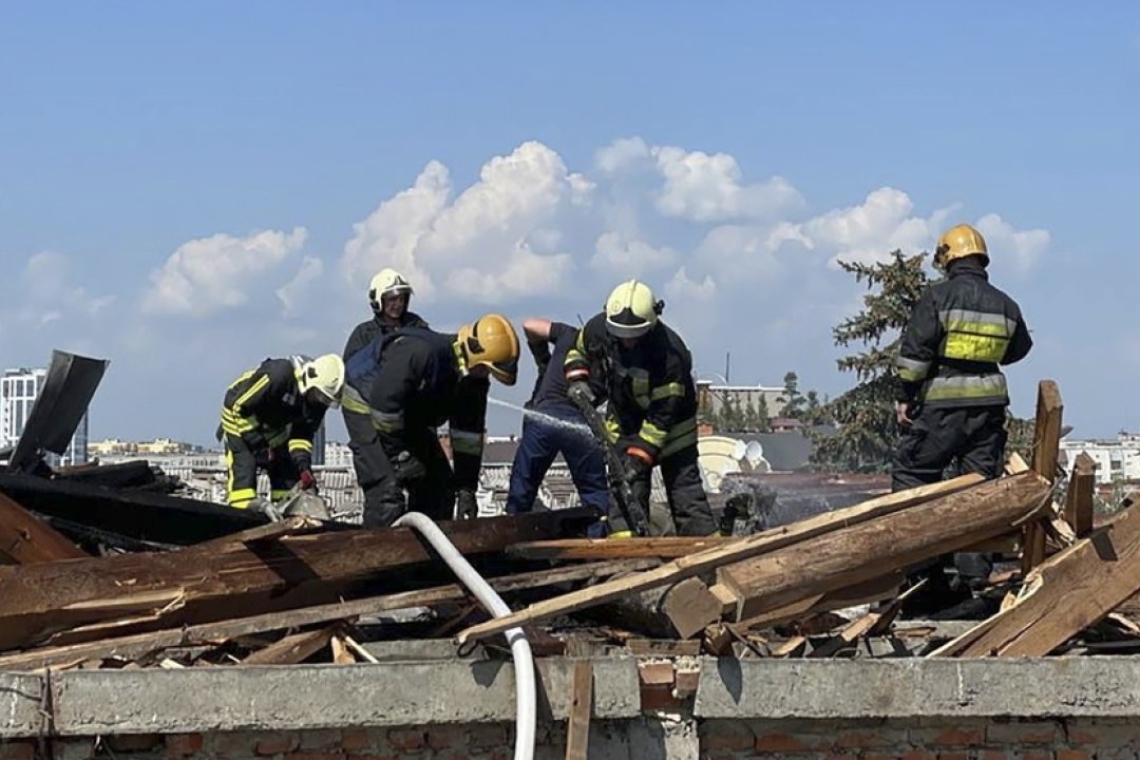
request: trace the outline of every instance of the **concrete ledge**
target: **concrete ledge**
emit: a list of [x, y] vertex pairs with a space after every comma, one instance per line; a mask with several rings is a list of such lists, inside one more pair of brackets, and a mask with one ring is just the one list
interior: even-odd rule
[[[58, 736], [145, 733], [173, 733], [242, 730], [316, 729], [349, 726], [389, 726], [512, 721], [515, 716], [515, 683], [510, 662], [399, 663], [344, 666], [318, 665], [288, 667], [225, 667], [181, 670], [75, 671], [53, 675], [54, 729]], [[594, 661], [594, 715], [601, 720], [640, 716], [640, 699], [636, 659]], [[539, 660], [539, 717], [566, 719], [570, 707], [573, 660]]]
[[1115, 656], [1109, 657], [949, 660], [933, 659], [782, 661], [749, 661], [705, 659], [693, 711], [697, 718], [812, 719], [950, 717], [964, 716], [1038, 718], [1061, 717], [1140, 717], [1140, 658]]
[[43, 703], [44, 679], [40, 675], [9, 673], [0, 673], [0, 738], [13, 738], [39, 735], [47, 729]]

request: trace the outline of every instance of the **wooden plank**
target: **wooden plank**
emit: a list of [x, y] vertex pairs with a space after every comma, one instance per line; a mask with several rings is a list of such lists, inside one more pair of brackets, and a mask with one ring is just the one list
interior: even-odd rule
[[245, 544], [249, 545], [276, 540], [283, 537], [305, 532], [309, 532], [322, 530], [323, 526], [321, 522], [313, 518], [298, 515], [288, 517], [279, 522], [273, 522], [228, 535], [206, 541], [195, 545], [194, 549], [211, 548], [216, 548], [234, 544]]
[[709, 587], [697, 577], [685, 579], [668, 590], [661, 606], [663, 611], [669, 619], [680, 638], [687, 639], [701, 632], [709, 625], [720, 620], [723, 613], [723, 605], [719, 599], [710, 592]]
[[524, 610], [468, 628], [459, 634], [460, 642], [494, 635], [513, 627], [602, 604], [636, 592], [657, 588], [712, 570], [722, 565], [770, 552], [843, 527], [856, 524], [917, 505], [947, 494], [952, 494], [981, 482], [983, 478], [975, 473], [943, 482], [890, 494], [848, 508], [814, 516], [802, 521], [731, 541], [723, 545], [679, 558], [656, 569], [632, 576], [614, 580], [556, 598], [533, 604]]
[[[163, 617], [170, 624], [191, 624], [232, 617], [235, 610], [264, 613], [291, 603], [286, 594], [293, 592], [323, 601], [337, 598], [348, 584], [397, 568], [439, 561], [414, 531], [404, 527], [379, 530], [349, 530], [285, 537], [269, 543], [212, 545], [156, 554], [139, 553], [21, 566], [0, 567], [0, 651], [39, 642], [53, 633], [114, 618], [115, 608], [149, 595], [178, 594], [183, 604], [167, 609]], [[440, 527], [462, 554], [494, 553], [520, 541], [559, 536], [566, 525], [587, 524], [594, 514], [592, 509], [575, 509], [475, 520], [441, 522]]]
[[[807, 616], [844, 609], [862, 604], [873, 603], [895, 595], [903, 580], [903, 575], [899, 573], [893, 573], [866, 582], [844, 587], [831, 592], [812, 595], [780, 607], [740, 621], [729, 626], [736, 632], [741, 635], [748, 631], [782, 625]], [[739, 597], [733, 596], [739, 604]]]
[[357, 662], [356, 658], [348, 648], [342, 635], [338, 633], [333, 635], [330, 640], [330, 645], [334, 664], [353, 664]]
[[331, 639], [338, 629], [337, 625], [325, 628], [288, 635], [276, 642], [247, 656], [242, 662], [243, 665], [290, 665], [302, 662], [328, 645]]
[[696, 640], [652, 639], [631, 639], [624, 643], [630, 654], [637, 657], [672, 657], [699, 656], [701, 649], [701, 642]]
[[1029, 465], [1019, 452], [1013, 452], [1008, 458], [1005, 468], [1004, 474], [1009, 475], [1019, 474], [1031, 469]]
[[71, 559], [86, 558], [90, 556], [53, 528], [36, 517], [10, 497], [0, 493], [0, 562], [25, 565], [29, 564], [53, 562]]
[[[236, 637], [319, 624], [337, 620], [350, 620], [387, 611], [466, 601], [468, 593], [456, 584], [429, 589], [412, 591], [196, 625], [182, 629], [166, 630], [70, 645], [49, 647], [0, 656], [0, 671], [47, 667], [75, 661], [116, 657], [133, 660], [155, 651], [171, 647], [221, 643]], [[643, 569], [656, 563], [646, 560], [628, 560], [517, 574], [509, 577], [488, 579], [489, 583], [499, 594]]]
[[730, 536], [692, 537], [671, 536], [643, 538], [637, 537], [617, 541], [606, 539], [566, 539], [520, 543], [507, 548], [507, 553], [521, 558], [541, 560], [595, 560], [650, 557], [673, 559], [727, 544], [739, 539]]
[[572, 701], [567, 729], [567, 744], [565, 756], [567, 760], [588, 760], [589, 733], [593, 702], [593, 679], [592, 666], [589, 661], [579, 661], [574, 664], [572, 687]]
[[1087, 627], [1102, 619], [1140, 589], [1140, 510], [1129, 508], [1091, 535], [1043, 563], [1025, 583], [1035, 590], [1001, 615], [999, 620], [961, 652], [961, 656], [1045, 656]]
[[1090, 534], [1093, 528], [1093, 521], [1096, 463], [1087, 453], [1081, 452], [1075, 459], [1072, 474], [1066, 495], [1065, 517], [1077, 537], [1082, 538]]
[[[1062, 425], [1063, 405], [1059, 389], [1053, 380], [1039, 381], [1036, 415], [1032, 468], [1051, 484], [1055, 481], [1058, 466], [1060, 435]], [[1025, 526], [1025, 539], [1022, 560], [1022, 570], [1025, 575], [1044, 560], [1046, 549], [1046, 528], [1038, 522], [1031, 522]]]
[[736, 612], [737, 621], [819, 594], [823, 594], [876, 578], [1008, 532], [1014, 523], [1042, 510], [1049, 495], [1049, 486], [1035, 471], [1022, 474], [982, 483], [962, 492], [942, 497], [918, 509], [896, 512], [745, 561], [726, 566], [718, 572], [718, 581], [731, 589], [741, 600]]

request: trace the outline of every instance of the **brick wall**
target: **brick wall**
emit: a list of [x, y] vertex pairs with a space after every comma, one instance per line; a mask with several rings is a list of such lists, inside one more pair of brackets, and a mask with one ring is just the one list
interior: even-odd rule
[[[809, 760], [1073, 760], [1137, 760], [1140, 756], [1140, 722], [1125, 720], [1022, 721], [1018, 720], [796, 721], [706, 720], [666, 741], [670, 725], [676, 730], [678, 718], [647, 719], [636, 734], [633, 721], [596, 724], [591, 739], [591, 758], [700, 758], [704, 760], [736, 760], [740, 758], [785, 758]], [[513, 727], [510, 723], [391, 728], [361, 728], [280, 732], [241, 732], [58, 739], [44, 744], [31, 739], [0, 742], [0, 760], [81, 760], [96, 757], [124, 760], [203, 760], [208, 757], [235, 760], [391, 760], [410, 757], [420, 760], [511, 760]], [[539, 726], [537, 760], [562, 759], [566, 751], [563, 725]], [[676, 741], [691, 736], [692, 743]]]
[[1080, 720], [1057, 721], [916, 719], [912, 720], [820, 721], [704, 721], [699, 730], [701, 759], [726, 760], [749, 757], [796, 758], [806, 760], [886, 760], [891, 757], [906, 760], [1074, 760], [1106, 759], [1135, 760], [1140, 757], [1140, 721]]

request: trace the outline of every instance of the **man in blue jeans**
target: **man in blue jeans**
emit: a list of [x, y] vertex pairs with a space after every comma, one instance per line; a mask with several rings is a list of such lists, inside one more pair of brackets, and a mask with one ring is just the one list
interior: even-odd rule
[[526, 407], [535, 413], [524, 417], [521, 440], [513, 462], [506, 509], [509, 515], [532, 511], [537, 493], [546, 473], [560, 452], [568, 466], [582, 505], [595, 507], [604, 513], [608, 507], [609, 496], [606, 475], [604, 451], [594, 439], [581, 413], [568, 397], [563, 365], [568, 350], [574, 345], [579, 330], [571, 325], [544, 319], [526, 319], [523, 324], [527, 342], [538, 367], [538, 376], [533, 394]]

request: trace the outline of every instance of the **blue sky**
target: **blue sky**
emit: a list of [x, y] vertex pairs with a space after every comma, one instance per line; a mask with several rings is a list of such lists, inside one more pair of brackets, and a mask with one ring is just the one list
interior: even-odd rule
[[[1132, 251], [1140, 172], [1140, 11], [1126, 3], [1100, 4], [1080, 13], [1058, 4], [744, 3], [541, 3], [46, 3], [0, 4], [0, 256], [7, 272], [0, 301], [0, 366], [43, 365], [55, 346], [112, 360], [92, 410], [92, 435], [210, 441], [223, 388], [243, 368], [273, 354], [338, 352], [354, 323], [367, 317], [367, 274], [390, 263], [418, 278], [414, 307], [439, 326], [451, 328], [487, 310], [574, 320], [597, 311], [613, 283], [640, 275], [667, 300], [665, 318], [690, 340], [702, 375], [721, 372], [731, 350], [733, 382], [776, 384], [792, 368], [805, 386], [835, 395], [850, 383], [835, 370], [829, 327], [856, 308], [861, 292], [832, 260], [924, 249], [946, 225], [977, 222], [990, 237], [994, 281], [1021, 302], [1038, 345], [1010, 374], [1016, 413], [1031, 414], [1036, 379], [1057, 378], [1078, 436], [1140, 429], [1133, 388], [1140, 365], [1132, 295], [1140, 260]], [[534, 378], [528, 365], [517, 388], [494, 390], [499, 398], [522, 401]], [[490, 431], [512, 433], [518, 419], [496, 410]]]

